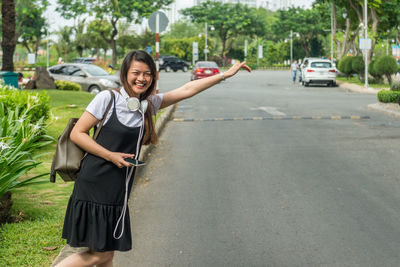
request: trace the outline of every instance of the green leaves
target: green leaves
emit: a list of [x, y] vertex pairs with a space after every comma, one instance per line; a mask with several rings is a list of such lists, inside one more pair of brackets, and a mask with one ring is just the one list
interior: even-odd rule
[[39, 183], [47, 182], [47, 180], [39, 180], [37, 179], [44, 176], [48, 173], [41, 174], [33, 177], [25, 177], [25, 179], [20, 178], [26, 175], [29, 171], [41, 164], [35, 159], [39, 156], [33, 156], [34, 151], [53, 142], [53, 138], [45, 134], [44, 127], [45, 127], [44, 118], [39, 119], [35, 124], [31, 124], [31, 119], [29, 115], [30, 107], [22, 111], [18, 106], [13, 110], [5, 111], [5, 107], [2, 102], [0, 105], [0, 189], [0, 196], [7, 192], [23, 186]]

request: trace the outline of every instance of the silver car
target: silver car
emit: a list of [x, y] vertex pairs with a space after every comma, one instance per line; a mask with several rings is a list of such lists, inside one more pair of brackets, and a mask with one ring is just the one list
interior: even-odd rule
[[302, 70], [302, 85], [307, 86], [312, 83], [319, 84], [325, 84], [328, 86], [336, 86], [336, 72], [335, 68], [330, 60], [324, 59], [309, 59]]
[[118, 77], [108, 73], [103, 69], [98, 66], [90, 64], [70, 63], [65, 63], [50, 67], [48, 70], [51, 76], [56, 80], [61, 80], [74, 82], [81, 85], [83, 91], [87, 91], [91, 93], [96, 94], [103, 90], [106, 90], [120, 87], [120, 82]]

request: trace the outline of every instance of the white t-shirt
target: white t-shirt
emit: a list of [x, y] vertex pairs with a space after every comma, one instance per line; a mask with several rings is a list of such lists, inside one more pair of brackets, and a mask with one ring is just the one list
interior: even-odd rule
[[[132, 112], [127, 108], [126, 101], [123, 96], [119, 93], [113, 90], [115, 96], [116, 110], [117, 117], [120, 122], [125, 125], [129, 127], [137, 127], [141, 126], [141, 121], [142, 117], [140, 112]], [[95, 117], [100, 120], [101, 120], [103, 116], [109, 102], [111, 98], [111, 94], [107, 91], [102, 91], [97, 94], [85, 109]], [[155, 116], [161, 105], [163, 97], [163, 94], [156, 94], [148, 97], [148, 100], [153, 103]], [[106, 117], [104, 124], [105, 125], [111, 116], [113, 111], [114, 105], [113, 103]], [[124, 90], [123, 88], [120, 90]]]

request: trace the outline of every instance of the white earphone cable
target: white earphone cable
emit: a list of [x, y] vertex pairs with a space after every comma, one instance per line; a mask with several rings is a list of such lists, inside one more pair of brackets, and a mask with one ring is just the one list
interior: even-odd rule
[[[124, 232], [125, 218], [128, 201], [128, 189], [132, 174], [135, 167], [131, 166], [129, 171], [129, 167], [126, 168], [125, 190], [124, 201], [124, 203], [121, 214], [118, 220], [114, 230], [113, 237], [116, 239], [120, 239], [122, 236]], [[144, 129], [144, 113], [139, 109], [140, 115], [141, 113], [142, 120], [139, 132], [136, 149], [135, 159], [138, 160], [140, 145], [143, 135]], [[122, 227], [120, 235], [117, 238], [116, 233], [119, 225], [121, 221], [122, 220]]]

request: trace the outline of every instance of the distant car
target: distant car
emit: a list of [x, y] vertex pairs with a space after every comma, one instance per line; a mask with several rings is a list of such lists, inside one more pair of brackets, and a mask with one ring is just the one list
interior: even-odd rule
[[165, 72], [169, 72], [172, 70], [175, 72], [179, 70], [182, 70], [183, 72], [187, 72], [189, 69], [190, 64], [177, 57], [173, 56], [160, 56], [159, 60], [160, 66], [159, 70], [165, 70]]
[[216, 62], [212, 61], [198, 61], [195, 65], [192, 71], [191, 80], [194, 80], [203, 78], [207, 77], [212, 76], [219, 73], [219, 68]]
[[304, 74], [303, 70], [305, 66], [305, 64], [306, 66], [309, 60], [319, 59], [321, 58], [313, 57], [306, 57], [306, 59], [305, 57], [299, 67], [300, 72], [299, 75], [299, 83], [302, 83], [303, 78]]
[[303, 76], [302, 85], [307, 86], [312, 83], [317, 84], [325, 84], [328, 86], [336, 86], [336, 71], [331, 61], [326, 59], [310, 59], [304, 67], [303, 72]]
[[96, 58], [88, 57], [78, 57], [80, 58], [76, 58], [71, 62], [74, 63], [83, 63], [90, 64], [94, 63], [97, 59]]
[[90, 64], [78, 63], [65, 63], [50, 67], [48, 70], [51, 76], [56, 80], [62, 80], [69, 81], [77, 83], [81, 85], [83, 91], [87, 91], [93, 94], [96, 94], [103, 90], [106, 90], [120, 87], [120, 82], [118, 76], [111, 75], [101, 68], [95, 65]]

